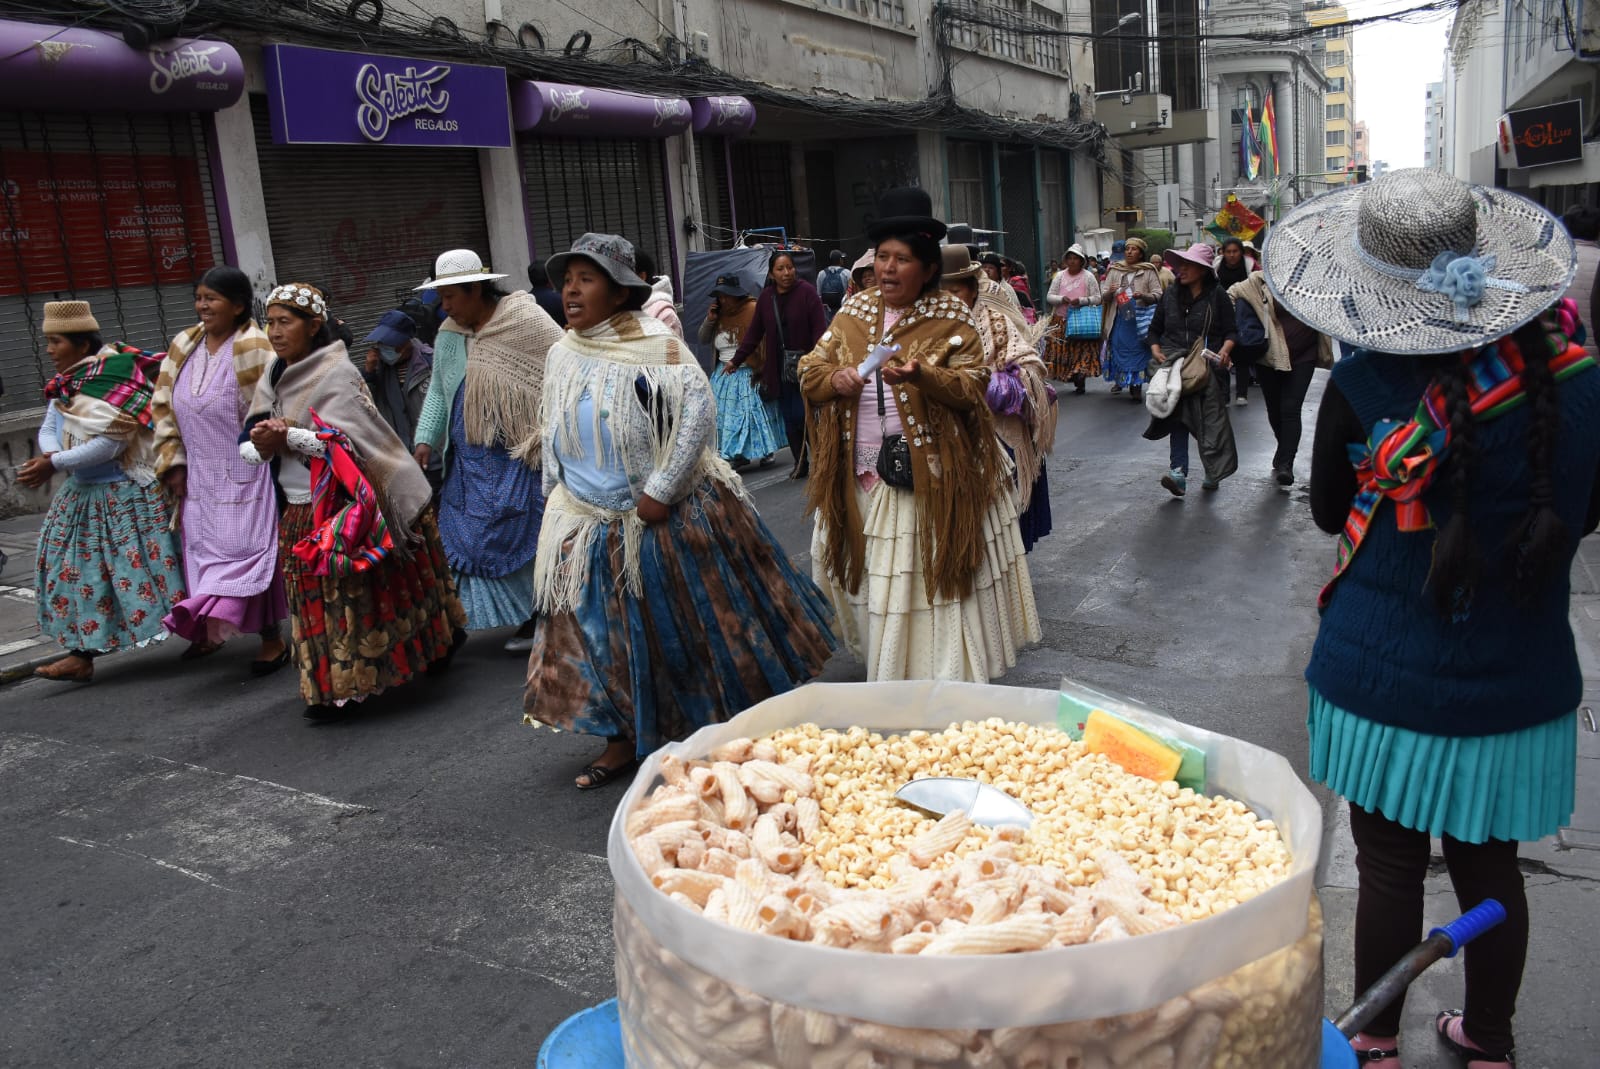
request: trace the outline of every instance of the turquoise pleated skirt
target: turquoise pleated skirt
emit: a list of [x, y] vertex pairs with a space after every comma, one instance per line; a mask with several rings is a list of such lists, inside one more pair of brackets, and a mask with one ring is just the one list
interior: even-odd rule
[[1310, 777], [1353, 803], [1408, 828], [1471, 843], [1499, 840], [1533, 841], [1555, 833], [1571, 819], [1575, 803], [1576, 713], [1515, 732], [1489, 736], [1459, 737], [1434, 736], [1376, 723], [1334, 705], [1309, 687]]

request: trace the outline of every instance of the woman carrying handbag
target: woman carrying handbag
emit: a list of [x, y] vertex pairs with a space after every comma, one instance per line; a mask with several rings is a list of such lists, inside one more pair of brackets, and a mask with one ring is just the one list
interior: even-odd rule
[[1218, 283], [1212, 267], [1213, 251], [1209, 245], [1196, 243], [1185, 252], [1168, 252], [1176, 270], [1177, 283], [1165, 291], [1155, 310], [1149, 330], [1153, 371], [1174, 357], [1184, 356], [1182, 395], [1174, 412], [1166, 418], [1154, 418], [1143, 436], [1149, 440], [1170, 439], [1170, 470], [1161, 479], [1161, 485], [1178, 498], [1186, 494], [1190, 435], [1198, 439], [1201, 459], [1206, 473], [1202, 488], [1212, 492], [1238, 468], [1237, 452], [1220, 379], [1210, 373], [1213, 364], [1222, 369], [1229, 367], [1236, 339], [1233, 303]]

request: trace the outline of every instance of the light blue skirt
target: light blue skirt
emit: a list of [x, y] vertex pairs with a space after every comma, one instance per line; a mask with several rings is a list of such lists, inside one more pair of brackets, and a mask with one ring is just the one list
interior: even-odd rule
[[741, 457], [753, 461], [769, 456], [786, 445], [786, 434], [777, 403], [765, 403], [760, 398], [753, 373], [745, 367], [728, 373], [724, 364], [712, 378], [713, 393], [716, 401], [719, 451], [726, 460]]
[[1575, 803], [1576, 713], [1518, 731], [1490, 736], [1454, 737], [1428, 735], [1377, 723], [1338, 707], [1309, 687], [1310, 777], [1353, 803], [1408, 828], [1477, 844], [1488, 840], [1533, 841], [1555, 833], [1571, 819]]
[[490, 578], [453, 571], [459, 598], [466, 613], [468, 630], [483, 630], [520, 625], [533, 616], [533, 583], [534, 561], [508, 576]]

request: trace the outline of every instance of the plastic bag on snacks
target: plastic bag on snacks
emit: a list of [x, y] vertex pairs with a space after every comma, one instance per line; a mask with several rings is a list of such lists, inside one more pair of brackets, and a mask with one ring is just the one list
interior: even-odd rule
[[[724, 724], [709, 727], [649, 758], [614, 815], [607, 848], [616, 886], [616, 977], [630, 1069], [700, 1069], [707, 1066], [1117, 1066], [1133, 1064], [1200, 1069], [1227, 1064], [1268, 1064], [1293, 1069], [1318, 1065], [1322, 1000], [1321, 925], [1312, 887], [1322, 838], [1320, 808], [1285, 759], [1257, 746], [1176, 722], [1137, 705], [1064, 682], [1063, 693], [971, 684], [910, 682], [848, 685], [811, 685], [760, 704]], [[1207, 793], [1229, 795], [1276, 822], [1293, 859], [1287, 877], [1255, 897], [1205, 919], [1129, 939], [1002, 955], [940, 956], [871, 953], [797, 942], [735, 928], [685, 909], [652, 886], [623, 831], [626, 818], [657, 783], [661, 755], [699, 759], [723, 743], [805, 723], [895, 733], [991, 718], [1063, 726], [1082, 707], [1104, 708], [1205, 753]]]

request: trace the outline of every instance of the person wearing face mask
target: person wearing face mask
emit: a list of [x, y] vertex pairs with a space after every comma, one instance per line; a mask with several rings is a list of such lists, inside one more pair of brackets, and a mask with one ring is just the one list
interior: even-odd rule
[[595, 789], [624, 774], [644, 755], [709, 723], [720, 722], [775, 694], [785, 692], [819, 673], [835, 646], [828, 606], [812, 582], [794, 568], [750, 503], [738, 477], [717, 453], [717, 410], [707, 377], [680, 338], [643, 310], [652, 290], [635, 270], [632, 244], [619, 235], [589, 233], [548, 262], [550, 276], [560, 280], [569, 330], [549, 351], [542, 421], [546, 507], [536, 559], [535, 590], [539, 618], [524, 697], [524, 721], [605, 738], [605, 749], [575, 778], [578, 789]]
[[[391, 427], [376, 412], [344, 344], [330, 334], [326, 296], [307, 283], [276, 286], [267, 299], [267, 334], [278, 358], [257, 386], [237, 451], [246, 464], [271, 464], [285, 503], [279, 522], [279, 556], [292, 622], [292, 636], [306, 719], [325, 720], [347, 715], [359, 701], [427, 673], [443, 672], [465, 639], [465, 617], [447, 566], [427, 482]], [[347, 510], [331, 508], [346, 496], [352, 501]]]
[[[363, 377], [381, 414], [411, 451], [416, 449], [416, 428], [420, 420], [431, 380], [434, 349], [417, 338], [417, 325], [404, 311], [393, 310], [382, 315], [379, 323], [362, 342], [366, 347]], [[442, 456], [432, 456], [431, 452], [424, 470], [436, 490], [442, 481]]]

